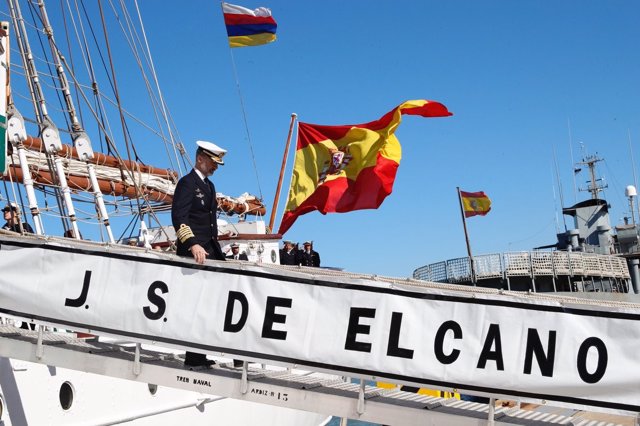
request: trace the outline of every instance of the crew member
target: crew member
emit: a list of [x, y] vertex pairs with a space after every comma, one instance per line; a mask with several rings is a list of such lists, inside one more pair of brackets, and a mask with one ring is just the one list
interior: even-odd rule
[[299, 251], [297, 263], [303, 266], [320, 267], [320, 258], [319, 253], [313, 250], [313, 241], [305, 241], [303, 244], [303, 250]]
[[283, 243], [284, 245], [282, 249], [280, 249], [280, 265], [299, 265], [296, 261], [297, 257], [297, 249], [295, 249], [292, 241], [288, 240], [284, 240]]
[[29, 224], [25, 222], [21, 222], [21, 212], [19, 207], [15, 202], [11, 202], [5, 206], [3, 210], [4, 218], [6, 222], [2, 228], [6, 230], [10, 230], [14, 232], [23, 233], [23, 232], [30, 233], [34, 233], [33, 229]]
[[226, 257], [227, 259], [248, 261], [248, 257], [246, 253], [245, 252], [239, 253], [239, 244], [235, 242], [231, 244], [231, 254], [227, 255]]
[[[198, 147], [196, 153], [194, 170], [180, 179], [175, 189], [172, 207], [172, 223], [176, 232], [177, 254], [181, 256], [193, 257], [197, 263], [203, 264], [205, 259], [226, 260], [217, 239], [217, 203], [215, 186], [208, 178], [216, 171], [219, 166], [224, 164], [223, 157], [227, 151], [210, 142], [197, 141]], [[185, 366], [212, 366], [216, 361], [208, 360], [205, 354], [185, 352]]]

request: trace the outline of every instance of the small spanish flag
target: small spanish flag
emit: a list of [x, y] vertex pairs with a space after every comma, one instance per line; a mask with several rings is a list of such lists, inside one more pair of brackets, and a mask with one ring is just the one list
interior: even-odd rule
[[460, 194], [464, 212], [466, 218], [478, 215], [485, 216], [491, 209], [491, 201], [487, 195], [483, 191], [475, 192], [470, 192], [460, 191]]

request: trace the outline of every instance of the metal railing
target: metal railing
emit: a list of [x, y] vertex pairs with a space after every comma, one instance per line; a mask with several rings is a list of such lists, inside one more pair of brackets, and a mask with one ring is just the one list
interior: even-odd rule
[[[541, 251], [501, 253], [473, 256], [476, 281], [490, 279], [528, 276], [532, 278], [546, 276], [558, 277], [562, 276], [630, 279], [628, 267], [625, 259], [617, 256], [577, 252], [553, 251], [545, 252]], [[413, 278], [422, 280], [438, 282], [455, 283], [469, 282], [473, 281], [471, 264], [469, 256], [426, 265], [418, 268], [413, 273]]]

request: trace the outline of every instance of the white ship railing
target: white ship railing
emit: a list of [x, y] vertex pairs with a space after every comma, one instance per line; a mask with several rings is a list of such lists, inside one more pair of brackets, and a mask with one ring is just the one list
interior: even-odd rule
[[466, 283], [491, 279], [502, 279], [507, 280], [511, 277], [551, 277], [556, 278], [569, 276], [579, 279], [593, 278], [627, 280], [631, 279], [625, 258], [617, 256], [578, 252], [550, 251], [546, 252], [540, 251], [523, 252], [511, 252], [472, 256], [475, 272], [475, 281], [472, 275], [471, 258], [467, 257], [457, 258], [426, 265], [416, 269], [413, 273], [413, 278], [421, 280], [449, 283]]

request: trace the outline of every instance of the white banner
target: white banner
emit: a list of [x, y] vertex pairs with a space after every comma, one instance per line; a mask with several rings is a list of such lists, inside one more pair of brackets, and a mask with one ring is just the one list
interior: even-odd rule
[[450, 291], [414, 286], [393, 286], [387, 283], [289, 272], [246, 263], [242, 265], [220, 262], [202, 266], [150, 254], [135, 256], [99, 249], [87, 250], [54, 244], [33, 245], [29, 243], [3, 241], [0, 252], [0, 312], [60, 325], [72, 329], [86, 329], [147, 342], [245, 358], [291, 364], [391, 382], [548, 400], [620, 410], [640, 411], [640, 371], [637, 360], [640, 337], [640, 307], [629, 304], [604, 307], [569, 299], [528, 295], [502, 295], [491, 292]]

